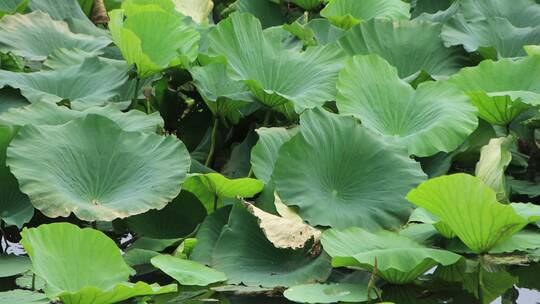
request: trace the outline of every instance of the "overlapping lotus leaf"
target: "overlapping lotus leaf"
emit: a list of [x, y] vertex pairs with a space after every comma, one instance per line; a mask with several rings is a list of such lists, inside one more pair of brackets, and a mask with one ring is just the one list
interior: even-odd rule
[[[161, 6], [153, 4], [144, 5], [132, 4], [133, 0], [122, 5], [122, 9], [114, 10], [109, 13], [110, 19], [109, 27], [114, 41], [119, 48], [127, 63], [136, 65], [138, 76], [144, 78], [159, 72], [167, 67], [182, 64], [187, 65], [196, 58], [200, 36], [198, 32], [187, 24], [182, 18], [171, 11], [164, 10]], [[172, 4], [171, 0], [164, 1]]]
[[528, 220], [517, 214], [515, 210], [509, 205], [503, 205], [497, 201], [495, 192], [478, 178], [464, 173], [450, 175], [434, 178], [423, 183], [408, 194], [407, 199], [416, 205], [425, 209], [436, 216], [448, 226], [466, 246], [476, 253], [482, 253], [488, 251], [496, 245], [508, 239], [515, 233], [520, 230], [528, 224]]
[[516, 0], [512, 1], [498, 0], [458, 0], [459, 10], [467, 20], [476, 21], [498, 17], [506, 19], [515, 26], [520, 27], [526, 27], [535, 26], [540, 23], [540, 5], [530, 0]]
[[331, 268], [328, 256], [324, 253], [317, 256], [310, 254], [311, 246], [296, 250], [275, 248], [271, 242], [267, 240], [257, 221], [257, 218], [250, 213], [240, 204], [235, 204], [231, 212], [228, 223], [223, 229], [215, 246], [212, 257], [212, 267], [225, 273], [228, 278], [228, 283], [235, 284], [243, 284], [249, 286], [278, 287], [287, 287], [302, 284], [313, 283], [324, 280], [329, 276]]
[[26, 8], [27, 8], [29, 0], [5, 0], [0, 2], [0, 18], [7, 14], [19, 13], [23, 13]]
[[21, 190], [29, 196], [32, 204], [44, 214], [50, 217], [67, 216], [72, 212], [81, 219], [90, 221], [123, 218], [150, 210], [162, 208], [179, 194], [181, 184], [185, 178], [191, 160], [184, 145], [172, 136], [163, 137], [150, 133], [128, 132], [121, 129], [117, 124], [105, 117], [93, 113], [58, 126], [39, 126], [27, 125], [21, 129], [8, 148], [8, 165], [19, 181]]
[[8, 255], [0, 255], [0, 278], [13, 276], [21, 274], [26, 272], [31, 269], [32, 265], [30, 260], [26, 257], [22, 256]]
[[183, 15], [191, 17], [195, 22], [199, 23], [204, 23], [208, 21], [208, 17], [214, 7], [214, 3], [210, 0], [173, 0], [175, 5], [175, 9], [182, 13]]
[[298, 128], [291, 129], [281, 128], [264, 128], [264, 127], [256, 130], [259, 137], [257, 144], [251, 149], [251, 161], [252, 169], [256, 177], [268, 184], [270, 182], [276, 159], [277, 159], [279, 150], [283, 144], [292, 138], [297, 133]]
[[22, 243], [32, 262], [34, 273], [46, 281], [46, 293], [49, 298], [59, 297], [64, 303], [69, 304], [81, 303], [86, 304], [104, 304], [115, 303], [138, 295], [153, 294], [175, 291], [177, 286], [172, 285], [161, 287], [140, 282], [136, 284], [126, 282], [133, 271], [124, 261], [119, 250], [114, 241], [101, 232], [90, 228], [82, 229], [70, 223], [55, 223], [23, 230], [22, 235]]
[[51, 303], [44, 294], [39, 292], [20, 289], [11, 290], [0, 292], [0, 304], [11, 304], [15, 303], [36, 304], [46, 304]]
[[215, 246], [219, 238], [224, 226], [228, 223], [231, 206], [225, 206], [227, 207], [220, 208], [211, 214], [207, 216], [199, 228], [196, 235], [197, 243], [189, 257], [192, 260], [208, 265], [212, 265], [212, 257]]
[[372, 272], [376, 265], [378, 273], [384, 279], [395, 284], [403, 284], [410, 283], [428, 270], [439, 264], [446, 266], [454, 264], [460, 260], [461, 256], [448, 251], [426, 247], [404, 236], [388, 231], [369, 232], [357, 227], [351, 227], [344, 230], [331, 229], [324, 232], [321, 241], [324, 249], [332, 258], [333, 267], [354, 266], [364, 268]]
[[382, 228], [395, 228], [405, 221], [412, 208], [405, 202], [404, 197], [407, 192], [426, 178], [418, 163], [410, 159], [404, 149], [388, 143], [364, 127], [353, 117], [341, 116], [319, 109], [313, 109], [301, 115], [299, 133], [281, 147], [272, 178], [275, 183], [277, 192], [285, 204], [299, 207], [299, 215], [313, 226], [317, 225], [341, 228], [357, 226], [372, 230]]
[[240, 109], [256, 101], [246, 84], [240, 81], [231, 79], [227, 74], [227, 66], [223, 63], [218, 62], [203, 66], [193, 67], [190, 72], [193, 78], [193, 81], [199, 92], [214, 115], [220, 117], [225, 117], [236, 123], [241, 116]]
[[45, 102], [56, 103], [66, 100], [70, 102], [72, 107], [78, 109], [82, 109], [97, 105], [100, 106], [106, 104], [119, 94], [119, 88], [128, 80], [127, 69], [115, 65], [111, 65], [100, 59], [95, 57], [86, 59], [82, 64], [72, 66], [66, 69], [49, 71], [42, 71], [30, 73], [18, 73], [6, 71], [0, 71], [0, 87], [7, 85], [14, 88], [20, 89], [22, 94], [32, 103], [41, 101]]
[[326, 0], [289, 0], [289, 2], [293, 3], [301, 7], [306, 10], [311, 10], [316, 8], [320, 6]]
[[100, 53], [103, 48], [110, 44], [110, 40], [105, 37], [99, 37], [83, 34], [78, 34], [71, 32], [67, 24], [62, 21], [53, 20], [48, 14], [38, 11], [32, 13], [23, 15], [19, 14], [3, 17], [0, 22], [0, 51], [13, 53], [31, 60], [43, 60], [50, 55], [53, 51], [61, 48], [72, 49], [79, 49], [91, 53], [96, 54]]
[[410, 19], [410, 4], [404, 2], [399, 0], [331, 0], [321, 12], [321, 16], [322, 16], [328, 19], [334, 24], [340, 27], [347, 29], [358, 23], [375, 18], [382, 18], [395, 20], [406, 19]]
[[519, 60], [503, 59], [496, 61], [486, 60], [482, 62], [477, 66], [465, 68], [458, 73], [450, 77], [449, 82], [456, 85], [463, 91], [469, 95], [474, 105], [478, 108], [480, 117], [493, 124], [502, 125], [506, 125], [512, 121], [517, 115], [529, 108], [540, 104], [540, 76], [536, 72], [540, 67], [540, 56], [531, 56]]
[[77, 118], [84, 117], [90, 114], [97, 114], [108, 118], [115, 122], [125, 131], [154, 132], [159, 128], [163, 128], [164, 123], [158, 112], [147, 115], [142, 112], [134, 110], [126, 112], [120, 111], [116, 105], [110, 104], [103, 107], [93, 107], [80, 111], [75, 111], [65, 107], [45, 102], [38, 102], [21, 108], [14, 108], [0, 114], [0, 124], [11, 126], [23, 126], [28, 124], [37, 125], [60, 125]]
[[456, 15], [445, 23], [442, 30], [441, 36], [444, 41], [446, 46], [452, 46], [461, 45], [469, 52], [479, 52], [486, 58], [492, 59], [521, 57], [526, 55], [523, 46], [527, 45], [540, 43], [540, 26], [519, 28], [514, 26], [506, 19], [498, 17], [470, 22], [465, 19], [462, 15]]
[[217, 282], [221, 282], [227, 280], [227, 276], [223, 273], [196, 262], [168, 255], [159, 255], [152, 258], [150, 263], [172, 277], [182, 285], [193, 286], [206, 286]]
[[294, 286], [284, 291], [284, 296], [289, 300], [300, 303], [318, 303], [365, 302], [370, 298], [375, 299], [376, 295], [372, 292], [371, 297], [368, 296], [367, 286], [363, 284], [343, 283], [331, 283], [327, 284], [309, 284]]
[[280, 43], [263, 33], [260, 22], [254, 17], [248, 14], [235, 13], [228, 18], [220, 22], [208, 35], [208, 54], [212, 56], [221, 56], [226, 57], [230, 75], [232, 79], [244, 81], [258, 100], [263, 104], [271, 108], [276, 108], [292, 102], [296, 112], [321, 105], [325, 102], [333, 99], [335, 95], [335, 82], [337, 78], [337, 74], [342, 65], [344, 53], [336, 46], [330, 45], [315, 47], [311, 47], [301, 53], [295, 48], [286, 48]]
[[477, 125], [476, 109], [470, 103], [469, 99], [456, 86], [441, 82], [425, 82], [420, 84], [416, 90], [407, 83], [399, 78], [397, 70], [384, 60], [375, 55], [360, 55], [352, 58], [340, 73], [337, 85], [338, 93], [336, 100], [339, 111], [343, 114], [352, 114], [361, 119], [364, 126], [403, 146], [407, 147], [409, 154], [419, 156], [431, 156], [441, 151], [450, 152], [457, 148], [473, 132]]
[[403, 20], [397, 21], [378, 19], [373, 19], [362, 23], [350, 29], [339, 41], [342, 48], [350, 55], [365, 54], [377, 54], [386, 60], [398, 70], [398, 74], [402, 78], [413, 80], [423, 71], [436, 78], [453, 74], [459, 70], [466, 62], [465, 56], [458, 47], [445, 47], [440, 37], [442, 24], [418, 20]]

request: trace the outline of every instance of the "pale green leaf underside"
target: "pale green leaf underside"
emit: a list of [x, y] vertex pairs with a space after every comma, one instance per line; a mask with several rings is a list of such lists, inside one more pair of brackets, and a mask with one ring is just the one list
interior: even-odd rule
[[435, 178], [423, 183], [407, 195], [408, 200], [418, 206], [424, 208], [436, 216], [452, 229], [455, 233], [473, 252], [480, 253], [486, 252], [499, 243], [509, 238], [527, 224], [527, 220], [517, 214], [511, 206], [500, 204], [496, 199], [496, 193], [478, 178], [461, 173]]
[[462, 257], [449, 251], [428, 248], [408, 238], [392, 232], [382, 230], [376, 233], [372, 233], [356, 227], [352, 227], [341, 231], [333, 229], [324, 232], [321, 241], [324, 249], [333, 258], [332, 262], [334, 267], [351, 266], [361, 267], [372, 271], [376, 263], [380, 275], [385, 279], [393, 283], [401, 284], [410, 282], [431, 268], [439, 264], [447, 266], [456, 263]]
[[105, 117], [93, 114], [75, 119], [66, 124], [57, 126], [38, 126], [28, 125], [22, 128], [8, 149], [8, 164], [21, 185], [21, 190], [29, 196], [33, 205], [49, 217], [67, 216], [72, 212], [81, 219], [89, 221], [100, 220], [107, 221], [145, 212], [151, 209], [160, 209], [177, 196], [190, 164], [190, 159], [184, 144], [171, 136], [164, 137], [150, 133], [128, 132], [121, 129], [117, 124]]
[[361, 119], [364, 126], [408, 148], [409, 154], [419, 156], [429, 156], [441, 151], [450, 152], [457, 148], [477, 126], [476, 109], [470, 103], [467, 97], [454, 86], [443, 82], [427, 82], [420, 84], [416, 90], [407, 83], [399, 78], [397, 70], [383, 59], [376, 55], [359, 55], [352, 58], [341, 72], [337, 83], [338, 93], [336, 100], [338, 108], [342, 114], [352, 114]]
[[[331, 283], [327, 284], [310, 284], [294, 286], [284, 291], [284, 296], [289, 300], [300, 303], [326, 303], [349, 302], [363, 302], [368, 300], [368, 295], [367, 286], [363, 284], [339, 283]], [[370, 298], [374, 299], [376, 296], [373, 292]]]
[[336, 115], [320, 109], [313, 109], [302, 114], [300, 122], [300, 132], [282, 146], [277, 159], [272, 177], [275, 183], [277, 192], [285, 204], [298, 207], [300, 216], [312, 225], [330, 226], [338, 228], [345, 228], [351, 226], [358, 226], [368, 229], [390, 228], [399, 226], [409, 215], [411, 208], [403, 198], [407, 192], [425, 179], [425, 175], [421, 170], [419, 164], [410, 159], [402, 148], [390, 145], [361, 125], [352, 117]]
[[186, 285], [190, 286], [194, 285], [199, 286], [206, 286], [218, 282], [227, 280], [227, 276], [223, 273], [196, 262], [167, 255], [160, 255], [151, 259], [152, 266], [153, 265], [172, 277], [182, 285]]

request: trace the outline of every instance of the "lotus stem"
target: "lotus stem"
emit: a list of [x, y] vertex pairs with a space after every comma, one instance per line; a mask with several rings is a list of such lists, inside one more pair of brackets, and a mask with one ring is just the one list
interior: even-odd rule
[[35, 288], [36, 275], [34, 274], [36, 273], [32, 273], [31, 289], [33, 291], [37, 290]]
[[484, 257], [483, 255], [479, 255], [478, 260], [478, 280], [477, 291], [478, 295], [479, 303], [483, 304], [484, 303], [483, 286], [483, 275], [484, 261]]
[[378, 274], [378, 265], [377, 258], [375, 257], [373, 270], [368, 283], [367, 290], [368, 299], [368, 303], [371, 303], [371, 293], [372, 289], [374, 291], [376, 295], [378, 300], [381, 302], [383, 301], [375, 285], [375, 281]]
[[216, 211], [217, 210], [218, 202], [218, 196], [216, 195], [214, 195], [213, 207], [213, 211]]
[[269, 123], [271, 118], [272, 111], [270, 108], [266, 113], [263, 121], [263, 125], [261, 126], [266, 127], [270, 124]]
[[94, 2], [91, 19], [93, 23], [97, 25], [100, 24], [107, 24], [109, 23], [109, 19], [107, 15], [107, 11], [105, 5], [104, 0], [94, 0]]
[[217, 132], [218, 128], [219, 120], [216, 116], [214, 119], [211, 135], [211, 143], [210, 150], [208, 154], [207, 158], [205, 162], [205, 166], [209, 167], [212, 161], [215, 151], [216, 142], [217, 138]]
[[137, 75], [135, 85], [134, 92], [132, 100], [131, 105], [132, 108], [136, 106], [138, 97], [138, 92], [140, 83], [140, 79]]

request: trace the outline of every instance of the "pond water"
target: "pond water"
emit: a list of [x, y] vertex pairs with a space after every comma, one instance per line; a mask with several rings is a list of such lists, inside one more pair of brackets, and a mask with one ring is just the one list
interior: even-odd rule
[[[444, 304], [448, 303], [465, 304], [481, 303], [470, 293], [477, 288], [473, 279], [477, 276], [473, 273], [457, 274], [460, 280], [455, 280], [456, 272], [449, 281], [441, 280], [442, 276], [448, 280], [448, 276], [443, 276], [434, 269], [421, 278], [417, 284], [404, 286], [390, 285], [383, 285], [379, 286], [382, 291], [382, 300], [402, 304]], [[540, 263], [526, 266], [498, 266], [492, 267], [483, 275], [486, 280], [484, 291], [485, 297], [496, 299], [490, 304], [540, 304]], [[209, 303], [238, 304], [284, 304], [293, 303], [283, 298], [255, 295], [238, 295], [231, 292], [218, 292], [210, 293], [206, 290], [185, 290], [159, 304], [205, 304]], [[340, 281], [352, 283], [366, 283], [369, 278], [368, 274], [354, 274], [342, 272], [334, 274], [336, 281]], [[3, 252], [9, 254], [20, 255], [25, 253], [20, 244], [10, 242], [1, 237], [0, 244]], [[0, 291], [17, 288], [12, 280], [1, 279], [0, 284]], [[123, 240], [130, 239], [128, 234]], [[190, 296], [196, 299], [189, 300]], [[232, 287], [228, 289], [234, 290], [236, 288]], [[159, 278], [155, 280], [159, 282]]]

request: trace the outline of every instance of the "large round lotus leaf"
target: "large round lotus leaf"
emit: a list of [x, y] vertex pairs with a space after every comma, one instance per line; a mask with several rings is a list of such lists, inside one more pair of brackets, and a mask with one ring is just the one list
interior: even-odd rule
[[26, 195], [20, 191], [18, 182], [6, 165], [6, 151], [15, 133], [13, 129], [6, 127], [0, 126], [0, 220], [4, 221], [7, 225], [14, 225], [20, 227], [31, 219], [34, 213], [34, 209], [27, 195]]
[[281, 286], [285, 287], [323, 281], [329, 276], [331, 268], [328, 256], [324, 253], [313, 257], [310, 246], [297, 250], [276, 248], [266, 238], [258, 223], [257, 218], [250, 213], [240, 204], [235, 204], [233, 208], [228, 223], [223, 229], [214, 249], [212, 260], [212, 267], [225, 273], [228, 278], [228, 283], [235, 284], [241, 283], [250, 286], [277, 287]]
[[21, 234], [22, 238], [21, 243], [32, 261], [34, 273], [46, 281], [49, 290], [56, 292], [61, 291], [76, 292], [85, 287], [90, 286], [105, 290], [112, 288], [119, 283], [126, 282], [133, 271], [125, 263], [119, 250], [114, 241], [99, 231], [87, 228], [83, 229], [69, 223], [53, 223], [55, 224], [42, 225], [37, 228], [24, 229]]
[[[364, 302], [370, 298], [368, 296], [367, 285], [362, 284], [340, 283], [331, 283], [329, 284], [309, 284], [294, 286], [286, 290], [283, 295], [289, 300], [300, 303], [308, 303], [321, 304], [319, 303]], [[375, 292], [372, 292], [371, 299], [375, 299]]]
[[120, 127], [126, 131], [153, 132], [164, 125], [163, 120], [158, 112], [147, 115], [140, 111], [134, 110], [126, 112], [122, 112], [115, 105], [111, 104], [101, 107], [94, 107], [79, 111], [72, 110], [66, 107], [44, 102], [38, 102], [22, 108], [14, 108], [0, 114], [0, 124], [15, 126], [23, 126], [28, 124], [37, 125], [60, 125], [80, 117], [84, 117], [90, 114], [97, 114], [108, 118], [117, 123]]
[[378, 18], [393, 19], [409, 19], [410, 15], [410, 5], [400, 0], [331, 0], [321, 12], [322, 16], [328, 19], [334, 24], [340, 27], [347, 29], [354, 25], [364, 21], [378, 17]]
[[[114, 41], [128, 63], [136, 65], [138, 76], [142, 78], [150, 76], [170, 66], [178, 65], [183, 62], [187, 63], [192, 61], [196, 58], [200, 35], [194, 28], [186, 25], [182, 18], [171, 11], [166, 11], [158, 5], [133, 5], [130, 0], [122, 5], [123, 10], [114, 10], [109, 13], [110, 19], [109, 28]], [[171, 0], [163, 1], [172, 4]], [[124, 15], [128, 16], [124, 21]]]
[[0, 278], [4, 277], [8, 277], [21, 274], [31, 269], [32, 265], [30, 260], [26, 257], [11, 255], [0, 255]]
[[57, 103], [66, 100], [70, 101], [73, 108], [86, 108], [97, 105], [104, 105], [109, 101], [119, 94], [119, 88], [128, 80], [127, 69], [109, 64], [103, 60], [94, 57], [86, 59], [82, 64], [72, 66], [63, 70], [44, 71], [29, 73], [17, 73], [6, 71], [0, 71], [0, 87], [7, 85], [11, 87], [20, 89], [22, 94], [32, 103], [41, 101], [53, 103]]
[[499, 57], [517, 57], [526, 55], [523, 46], [534, 44], [540, 44], [540, 26], [521, 28], [515, 27], [506, 19], [497, 17], [473, 22], [469, 22], [461, 15], [457, 15], [446, 22], [443, 27], [441, 36], [444, 41], [446, 46], [451, 46], [462, 45], [469, 52], [479, 51], [485, 58], [495, 59]]
[[32, 60], [43, 60], [55, 50], [62, 48], [69, 49], [79, 49], [91, 53], [97, 54], [102, 49], [111, 43], [107, 37], [96, 37], [88, 35], [72, 33], [65, 22], [53, 20], [50, 16], [42, 12], [39, 11], [24, 15], [17, 14], [12, 16], [6, 16], [1, 19], [0, 24], [0, 51], [5, 52], [12, 52], [16, 54]]
[[337, 85], [338, 93], [336, 99], [338, 108], [342, 114], [352, 114], [361, 119], [364, 126], [406, 147], [411, 155], [422, 156], [431, 156], [441, 151], [448, 152], [452, 151], [465, 141], [468, 135], [472, 133], [478, 124], [475, 107], [470, 104], [469, 99], [455, 86], [439, 82], [427, 82], [420, 84], [416, 90], [407, 83], [399, 78], [397, 70], [385, 61], [376, 55], [355, 56], [340, 73]]
[[227, 280], [227, 278], [224, 273], [218, 271], [196, 262], [168, 255], [159, 255], [152, 258], [150, 263], [172, 277], [182, 285], [194, 286], [206, 286], [217, 282], [221, 282]]
[[276, 159], [277, 159], [279, 150], [283, 144], [292, 138], [297, 133], [298, 128], [291, 129], [279, 128], [264, 128], [264, 127], [256, 130], [259, 137], [257, 144], [251, 149], [251, 159], [252, 169], [256, 177], [268, 184], [270, 182]]
[[349, 30], [338, 42], [349, 55], [365, 54], [377, 54], [396, 67], [401, 78], [416, 78], [420, 72], [424, 71], [435, 77], [450, 75], [455, 73], [466, 63], [462, 52], [458, 47], [446, 48], [440, 37], [442, 24], [416, 20], [391, 21], [391, 20], [374, 19], [358, 25]]
[[72, 212], [79, 218], [89, 221], [101, 220], [106, 221], [142, 213], [151, 209], [160, 209], [179, 194], [181, 184], [185, 178], [190, 164], [190, 158], [184, 145], [172, 136], [162, 137], [155, 134], [123, 131], [116, 123], [102, 116], [92, 114], [58, 126], [38, 126], [28, 125], [22, 128], [8, 149], [8, 164], [20, 183], [22, 191], [29, 196], [33, 205], [48, 217], [68, 216]]
[[475, 253], [484, 253], [496, 245], [508, 239], [516, 232], [520, 230], [528, 224], [528, 220], [517, 214], [512, 206], [499, 203], [496, 198], [496, 193], [478, 178], [467, 174], [459, 173], [430, 179], [411, 191], [407, 196], [408, 200], [416, 205], [425, 209], [436, 216], [443, 222]]
[[411, 282], [428, 270], [439, 264], [447, 266], [459, 261], [461, 256], [448, 251], [429, 248], [401, 235], [391, 232], [382, 230], [375, 233], [371, 233], [360, 228], [352, 227], [342, 231], [331, 229], [324, 232], [321, 241], [324, 249], [332, 258], [333, 267], [353, 266], [365, 268], [371, 271], [377, 266], [378, 274], [387, 281], [396, 284], [403, 284]]
[[208, 54], [214, 56], [224, 56], [227, 60], [230, 74], [233, 79], [245, 81], [251, 91], [262, 104], [274, 109], [292, 102], [296, 111], [300, 112], [307, 108], [319, 106], [335, 97], [335, 82], [337, 78], [337, 74], [342, 65], [344, 54], [336, 45], [329, 45], [318, 47], [311, 47], [302, 52], [295, 48], [288, 48], [274, 38], [263, 33], [259, 20], [248, 14], [235, 13], [218, 24], [208, 35]]
[[506, 18], [512, 25], [519, 27], [526, 27], [540, 25], [540, 5], [530, 0], [515, 0], [511, 1], [503, 0], [459, 0], [459, 12], [463, 14], [467, 20], [475, 21], [497, 17]]
[[33, 304], [49, 304], [50, 302], [44, 294], [39, 292], [19, 289], [1, 292], [0, 293], [0, 304], [12, 304], [16, 303]]
[[161, 210], [151, 210], [145, 213], [127, 218], [126, 221], [130, 230], [142, 236], [160, 239], [171, 239], [185, 237], [195, 231], [197, 227], [204, 219], [207, 213], [205, 208], [197, 198], [192, 194], [186, 191], [182, 191], [176, 198]]
[[449, 82], [456, 85], [463, 91], [469, 95], [474, 105], [478, 108], [480, 117], [493, 124], [506, 125], [512, 121], [517, 115], [526, 110], [532, 106], [540, 105], [540, 76], [537, 72], [540, 68], [540, 56], [531, 56], [519, 60], [503, 59], [496, 61], [487, 60], [480, 63], [478, 66], [465, 68], [450, 78]]
[[351, 226], [358, 226], [368, 229], [395, 228], [405, 221], [412, 208], [404, 199], [406, 193], [426, 178], [419, 164], [409, 158], [406, 152], [402, 148], [387, 143], [363, 126], [354, 117], [340, 116], [317, 108], [303, 113], [300, 120], [300, 132], [282, 146], [274, 168], [273, 178], [278, 194], [286, 205], [298, 207], [300, 216], [312, 225], [318, 225], [345, 228]]

